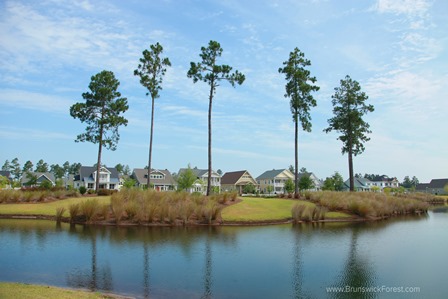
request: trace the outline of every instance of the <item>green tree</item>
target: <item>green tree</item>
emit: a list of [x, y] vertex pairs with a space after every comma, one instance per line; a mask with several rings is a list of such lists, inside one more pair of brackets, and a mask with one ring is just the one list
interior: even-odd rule
[[295, 171], [295, 192], [297, 195], [299, 190], [298, 177], [298, 126], [300, 121], [303, 130], [307, 132], [311, 132], [312, 125], [311, 123], [310, 108], [316, 106], [316, 101], [310, 93], [320, 90], [318, 86], [313, 84], [317, 81], [315, 77], [310, 76], [310, 71], [305, 68], [311, 65], [310, 60], [306, 59], [304, 53], [302, 52], [296, 47], [293, 52], [290, 53], [288, 61], [283, 62], [284, 68], [279, 68], [278, 72], [284, 74], [287, 82], [285, 88], [286, 92], [284, 96], [290, 99], [290, 107], [295, 127], [295, 163], [294, 167]]
[[192, 187], [193, 183], [195, 182], [197, 178], [195, 173], [189, 164], [187, 168], [183, 171], [178, 174], [177, 180], [178, 186], [178, 190], [186, 190]]
[[405, 188], [409, 189], [410, 188], [412, 187], [412, 182], [409, 176], [405, 176], [401, 185]]
[[30, 172], [27, 172], [26, 174], [27, 182], [24, 184], [28, 186], [33, 186], [37, 185], [37, 178], [38, 180], [37, 176]]
[[145, 49], [142, 53], [144, 58], [140, 58], [138, 66], [136, 70], [134, 70], [134, 75], [140, 77], [140, 82], [148, 91], [145, 95], [151, 95], [152, 104], [151, 109], [150, 141], [149, 148], [148, 168], [147, 179], [147, 186], [151, 186], [150, 181], [150, 176], [152, 156], [153, 131], [154, 121], [154, 109], [155, 99], [159, 97], [159, 91], [162, 90], [162, 84], [163, 78], [166, 72], [166, 66], [172, 66], [168, 58], [162, 58], [163, 48], [158, 42], [154, 45], [150, 45], [150, 50]]
[[299, 186], [300, 190], [309, 190], [315, 187], [313, 181], [309, 175], [304, 175], [300, 178], [299, 182]]
[[119, 164], [116, 165], [115, 168], [116, 169], [118, 173], [123, 174], [124, 165], [123, 165], [119, 163]]
[[126, 175], [130, 175], [131, 173], [131, 171], [129, 165], [125, 165], [123, 169], [123, 173], [121, 174]]
[[63, 167], [62, 167], [58, 164], [52, 164], [50, 167], [50, 172], [53, 173], [56, 179], [60, 179], [65, 176], [65, 171]]
[[329, 127], [323, 130], [328, 133], [334, 130], [342, 134], [337, 138], [343, 142], [342, 154], [348, 153], [349, 174], [350, 186], [350, 191], [354, 191], [353, 155], [356, 156], [360, 154], [365, 150], [364, 143], [370, 140], [366, 135], [372, 131], [369, 131], [370, 125], [361, 118], [367, 113], [374, 111], [374, 107], [365, 103], [368, 97], [365, 93], [361, 91], [361, 86], [357, 81], [353, 80], [347, 75], [344, 80], [340, 80], [340, 87], [335, 87], [335, 93], [332, 97], [333, 111], [334, 117], [328, 120]]
[[11, 171], [16, 181], [17, 180], [20, 178], [20, 177], [22, 173], [21, 167], [19, 161], [17, 157], [11, 161]]
[[136, 184], [136, 181], [135, 180], [131, 178], [127, 178], [124, 182], [123, 185], [123, 187], [129, 189], [133, 188]]
[[322, 188], [322, 190], [329, 191], [334, 191], [335, 189], [333, 177], [327, 177], [324, 181]]
[[332, 177], [333, 182], [334, 186], [334, 190], [337, 191], [342, 191], [344, 188], [344, 180], [342, 176], [339, 172], [336, 171]]
[[209, 97], [208, 122], [208, 170], [207, 187], [206, 196], [210, 194], [212, 168], [212, 155], [211, 151], [212, 143], [212, 136], [211, 119], [213, 98], [216, 92], [216, 89], [221, 81], [227, 81], [234, 87], [236, 83], [240, 85], [245, 81], [245, 76], [237, 70], [232, 73], [232, 67], [228, 65], [217, 65], [216, 59], [222, 55], [223, 50], [218, 42], [214, 41], [210, 41], [207, 48], [205, 47], [201, 47], [201, 52], [200, 56], [202, 61], [197, 63], [191, 62], [190, 64], [190, 68], [187, 74], [188, 77], [193, 79], [194, 84], [195, 82], [202, 81], [206, 83], [210, 86]]
[[73, 163], [72, 165], [71, 163], [69, 170], [69, 174], [73, 174], [74, 175], [78, 174], [81, 167], [82, 166], [81, 163]]
[[417, 177], [415, 176], [413, 176], [411, 182], [411, 188], [413, 187], [415, 189], [419, 183], [419, 181]]
[[115, 78], [113, 72], [105, 70], [91, 77], [91, 81], [89, 85], [90, 92], [83, 93], [82, 96], [85, 101], [84, 103], [76, 103], [70, 107], [70, 114], [73, 118], [77, 118], [83, 123], [88, 124], [84, 133], [77, 136], [76, 142], [91, 142], [99, 145], [98, 152], [96, 180], [95, 190], [99, 190], [99, 181], [102, 147], [115, 151], [119, 138], [118, 128], [122, 125], [127, 125], [128, 120], [119, 114], [126, 112], [129, 107], [126, 98], [121, 97], [121, 93], [117, 91], [120, 82]]
[[41, 173], [49, 172], [49, 168], [47, 163], [42, 159], [40, 159], [37, 163], [36, 165], [35, 172], [43, 172]]
[[10, 183], [7, 177], [5, 176], [0, 175], [0, 189], [7, 188], [5, 187], [9, 186]]
[[293, 179], [288, 178], [285, 182], [284, 184], [284, 188], [287, 193], [291, 193], [295, 191], [295, 183], [291, 180]]
[[272, 193], [274, 189], [272, 185], [268, 185], [266, 188], [266, 191], [269, 193], [267, 194], [271, 194]]
[[23, 165], [22, 173], [30, 172], [32, 171], [34, 166], [32, 162], [28, 160], [29, 161], [25, 162], [24, 167]]
[[67, 161], [63, 164], [62, 168], [63, 166], [64, 172], [64, 176], [67, 177], [68, 177], [68, 176], [70, 173], [70, 165], [69, 161]]
[[254, 185], [255, 184], [249, 183], [247, 184], [243, 187], [243, 193], [246, 194], [254, 194], [256, 191], [256, 189]]
[[5, 162], [2, 167], [1, 170], [4, 171], [10, 171], [11, 167], [9, 160], [5, 160]]

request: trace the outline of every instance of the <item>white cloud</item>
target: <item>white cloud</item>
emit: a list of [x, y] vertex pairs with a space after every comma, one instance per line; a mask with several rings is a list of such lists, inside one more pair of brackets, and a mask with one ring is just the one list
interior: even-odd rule
[[378, 0], [374, 7], [378, 12], [383, 13], [391, 13], [399, 15], [399, 14], [410, 15], [422, 15], [427, 12], [430, 6], [429, 2], [426, 0]]
[[30, 129], [23, 129], [11, 127], [0, 126], [0, 138], [4, 139], [21, 140], [56, 140], [60, 139], [67, 140], [74, 140], [74, 136], [63, 133], [49, 131]]
[[5, 106], [16, 108], [22, 108], [47, 112], [63, 113], [68, 114], [70, 106], [75, 102], [70, 100], [66, 98], [48, 94], [42, 93], [31, 92], [22, 90], [6, 89], [0, 89], [0, 105]]

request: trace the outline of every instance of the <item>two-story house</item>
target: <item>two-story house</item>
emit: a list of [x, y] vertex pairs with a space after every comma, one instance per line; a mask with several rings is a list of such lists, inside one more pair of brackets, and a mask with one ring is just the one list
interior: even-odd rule
[[[153, 186], [154, 189], [158, 191], [162, 191], [175, 190], [177, 185], [174, 179], [171, 174], [167, 169], [163, 170], [152, 169], [150, 173], [150, 182]], [[148, 169], [134, 169], [131, 176], [136, 182], [137, 187], [145, 188], [147, 185], [148, 173]]]
[[399, 181], [395, 178], [390, 178], [386, 175], [381, 175], [383, 176], [374, 177], [376, 178], [370, 180], [371, 182], [371, 186], [375, 186], [380, 188], [380, 190], [383, 190], [385, 188], [398, 188], [399, 186]]
[[223, 191], [227, 192], [232, 191], [236, 191], [240, 194], [243, 194], [243, 190], [246, 185], [250, 184], [254, 185], [256, 189], [258, 185], [257, 182], [247, 170], [241, 170], [243, 171], [227, 172], [222, 176], [221, 181], [221, 187]]
[[[101, 166], [100, 168], [99, 185], [99, 189], [120, 190], [120, 185], [119, 174], [116, 168]], [[78, 174], [74, 178], [73, 185], [75, 188], [79, 188], [83, 186], [88, 189], [95, 190], [96, 184], [95, 185], [96, 179], [97, 168], [88, 166], [81, 166]]]
[[[196, 167], [191, 169], [194, 173], [196, 177], [196, 181], [194, 182], [192, 187], [187, 190], [189, 193], [198, 192], [204, 194], [205, 194], [207, 189], [208, 175], [208, 169], [199, 169]], [[217, 189], [216, 192], [220, 193], [221, 189], [221, 176], [216, 172], [212, 170], [211, 177], [211, 187], [215, 189]], [[179, 174], [180, 174], [186, 170], [186, 168], [181, 168], [178, 173]]]
[[294, 180], [294, 174], [287, 169], [274, 169], [265, 172], [256, 178], [258, 184], [260, 189], [264, 193], [274, 193], [278, 194], [285, 193], [284, 187], [285, 183], [288, 179]]

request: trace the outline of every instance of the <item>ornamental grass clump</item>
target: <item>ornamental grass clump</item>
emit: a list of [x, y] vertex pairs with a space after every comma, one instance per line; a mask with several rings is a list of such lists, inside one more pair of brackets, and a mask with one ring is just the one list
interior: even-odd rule
[[126, 206], [125, 200], [123, 195], [120, 191], [119, 193], [114, 193], [111, 197], [111, 209], [115, 219], [115, 220], [118, 225], [120, 223], [122, 218], [125, 211], [125, 204]]
[[73, 223], [75, 222], [78, 215], [79, 215], [80, 210], [80, 206], [77, 202], [76, 204], [72, 204], [69, 206], [70, 222]]
[[57, 222], [60, 223], [63, 217], [64, 212], [65, 214], [66, 208], [64, 207], [59, 207], [57, 208], [56, 209], [56, 213], [55, 217]]
[[95, 220], [98, 212], [99, 212], [99, 204], [97, 199], [87, 199], [89, 200], [82, 201], [80, 204], [80, 209], [81, 213], [85, 216], [87, 222], [90, 222]]
[[293, 205], [291, 209], [292, 217], [293, 221], [296, 223], [300, 222], [302, 219], [303, 213], [304, 213], [306, 209], [306, 205], [297, 203]]

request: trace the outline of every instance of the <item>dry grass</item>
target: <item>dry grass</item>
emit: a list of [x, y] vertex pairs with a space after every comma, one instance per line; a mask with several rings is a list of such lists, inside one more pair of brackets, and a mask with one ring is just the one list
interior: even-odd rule
[[406, 195], [391, 195], [382, 193], [366, 192], [332, 192], [325, 191], [321, 192], [315, 192], [311, 194], [311, 201], [331, 211], [345, 211], [359, 216], [364, 218], [377, 217], [387, 217], [395, 215], [413, 214], [426, 212], [428, 208], [428, 203], [420, 199], [418, 195], [414, 198], [412, 194]]
[[221, 211], [228, 202], [236, 199], [235, 195], [225, 193], [208, 197], [200, 195], [195, 195], [184, 192], [158, 192], [151, 190], [130, 189], [121, 191], [112, 195], [111, 200], [111, 208], [115, 217], [117, 224], [124, 218], [129, 221], [141, 223], [161, 223], [177, 225], [181, 224], [198, 223], [211, 223], [221, 218]]

